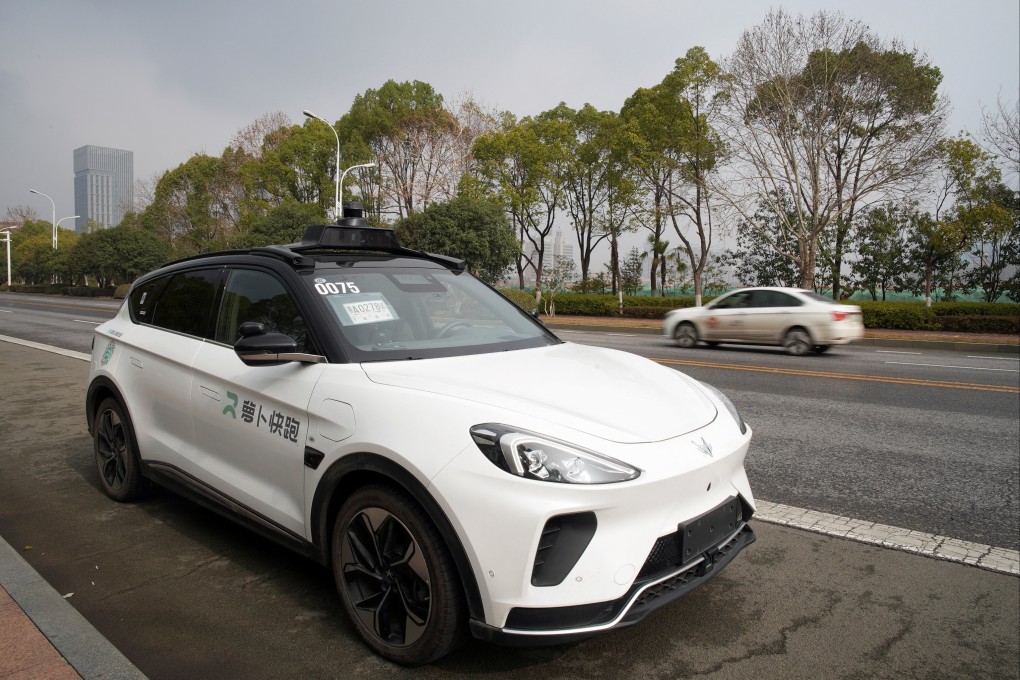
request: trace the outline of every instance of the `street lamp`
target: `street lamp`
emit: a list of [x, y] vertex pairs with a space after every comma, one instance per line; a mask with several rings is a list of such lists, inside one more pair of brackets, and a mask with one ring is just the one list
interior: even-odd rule
[[334, 219], [339, 220], [342, 214], [340, 202], [340, 187], [341, 183], [340, 166], [340, 143], [339, 136], [333, 125], [308, 110], [304, 110], [303, 113], [306, 117], [322, 122], [328, 126], [333, 133], [336, 139], [337, 150], [336, 155], [336, 170], [337, 174], [335, 199], [334, 208]]
[[53, 229], [53, 247], [56, 248], [57, 246], [57, 232], [60, 228], [60, 223], [66, 219], [78, 219], [82, 215], [72, 215], [69, 217], [62, 217], [57, 220], [57, 225]]
[[20, 225], [14, 225], [3, 228], [4, 241], [6, 244], [7, 279], [8, 290], [10, 290], [12, 281], [11, 276], [11, 254], [10, 250], [11, 240], [11, 230], [20, 227]]
[[52, 207], [52, 222], [53, 226], [52, 245], [53, 249], [57, 248], [57, 231], [55, 212], [55, 202], [49, 195], [30, 188], [30, 193], [38, 194], [45, 197], [50, 200]]
[[[340, 180], [338, 184], [338, 194], [342, 192], [342, 188], [343, 180], [347, 173], [354, 169], [359, 168], [368, 168], [375, 167], [376, 163], [372, 162], [366, 163], [352, 166], [343, 171], [343, 172], [340, 176]], [[337, 221], [339, 221], [339, 217], [342, 216], [342, 212], [337, 218]]]

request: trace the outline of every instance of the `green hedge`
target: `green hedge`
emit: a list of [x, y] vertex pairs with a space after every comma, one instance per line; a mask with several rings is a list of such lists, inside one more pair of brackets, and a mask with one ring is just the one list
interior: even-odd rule
[[896, 329], [903, 330], [939, 330], [933, 310], [925, 307], [924, 303], [908, 302], [879, 302], [864, 301], [852, 303], [861, 308], [865, 327], [870, 328]]
[[[1020, 317], [1020, 305], [1011, 303], [958, 302], [934, 302], [931, 308], [936, 317], [951, 316], [957, 317], [970, 316], [989, 316]], [[917, 302], [916, 304], [923, 305], [923, 303]]]
[[102, 288], [81, 286], [63, 288], [61, 292], [64, 295], [78, 297], [113, 297], [116, 289], [113, 287]]
[[531, 313], [536, 307], [536, 301], [533, 293], [525, 290], [509, 288], [511, 289], [499, 289], [499, 292], [509, 299], [526, 312]]
[[1014, 316], [968, 315], [960, 315], [958, 316], [938, 316], [937, 321], [941, 330], [947, 332], [967, 332], [971, 333], [1020, 334], [1020, 317]]

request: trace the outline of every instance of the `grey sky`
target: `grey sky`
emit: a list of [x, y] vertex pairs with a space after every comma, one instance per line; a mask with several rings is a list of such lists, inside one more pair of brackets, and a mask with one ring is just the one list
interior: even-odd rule
[[[679, 0], [519, 0], [496, 2], [458, 0], [349, 2], [322, 0], [264, 1], [0, 0], [0, 219], [9, 207], [30, 205], [42, 219], [50, 219], [50, 202], [27, 191], [32, 187], [55, 198], [58, 218], [74, 214], [72, 149], [88, 144], [133, 150], [136, 181], [164, 173], [198, 153], [220, 154], [236, 131], [268, 112], [282, 111], [299, 123], [306, 107], [332, 122], [349, 110], [353, 97], [390, 79], [427, 81], [450, 101], [467, 92], [488, 107], [530, 116], [564, 102], [616, 110], [636, 88], [656, 84], [691, 46], [702, 45], [717, 60], [731, 53], [740, 34], [762, 20], [770, 4], [745, 0], [712, 2]], [[953, 103], [949, 132], [979, 127], [981, 105], [993, 106], [998, 95], [1015, 102], [1020, 86], [1020, 4], [1015, 0], [930, 1], [861, 0], [851, 3], [800, 0], [780, 3], [792, 13], [834, 9], [868, 23], [876, 34], [923, 50], [944, 74], [942, 90]]]

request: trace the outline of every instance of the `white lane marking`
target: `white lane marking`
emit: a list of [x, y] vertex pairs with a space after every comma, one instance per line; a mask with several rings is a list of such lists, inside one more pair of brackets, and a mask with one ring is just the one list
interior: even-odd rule
[[950, 368], [970, 370], [990, 371], [1011, 372], [1020, 372], [1020, 369], [1007, 369], [980, 367], [947, 365], [922, 363], [899, 362], [887, 361], [886, 364], [892, 364], [914, 366], [936, 367], [945, 368]]
[[897, 351], [891, 350], [876, 350], [875, 353], [887, 353], [898, 354], [919, 355], [923, 353], [919, 352]]
[[967, 355], [966, 358], [985, 359], [998, 360], [1002, 360], [1016, 362], [1020, 362], [1020, 358], [1004, 357], [981, 356], [973, 355]]
[[85, 320], [75, 319], [74, 322], [83, 323], [94, 325], [98, 326], [99, 325], [104, 322], [94, 322]]
[[91, 355], [87, 353], [79, 352], [44, 344], [18, 338], [0, 335], [0, 341], [7, 342], [45, 351], [85, 361], [91, 361]]
[[957, 562], [1007, 574], [1020, 575], [1020, 552], [1012, 550], [911, 530], [758, 500], [754, 518], [765, 522], [784, 525], [813, 532], [891, 548], [939, 559]]
[[9, 313], [13, 313], [13, 310], [8, 310], [0, 309], [0, 312]]
[[[885, 525], [770, 502], [758, 499], [756, 503], [755, 518], [765, 522], [784, 525], [813, 532], [869, 543], [935, 558], [972, 565], [997, 572], [1020, 575], [1020, 553], [1016, 551]], [[91, 361], [91, 355], [11, 337], [0, 335], [0, 340], [87, 361]]]

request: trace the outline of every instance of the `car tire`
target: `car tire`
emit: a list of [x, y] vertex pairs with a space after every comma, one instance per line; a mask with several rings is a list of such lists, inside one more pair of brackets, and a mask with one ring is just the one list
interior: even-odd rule
[[101, 485], [105, 493], [111, 498], [119, 502], [129, 502], [145, 496], [149, 489], [148, 481], [142, 476], [136, 441], [131, 421], [126, 411], [117, 399], [110, 397], [103, 400], [96, 412], [93, 424], [94, 455]]
[[801, 356], [810, 350], [813, 346], [810, 336], [807, 331], [802, 328], [793, 328], [786, 333], [784, 340], [784, 347], [787, 353], [796, 356]]
[[813, 347], [813, 351], [818, 354], [822, 354], [830, 349], [830, 345], [816, 345]]
[[345, 500], [336, 518], [331, 549], [334, 578], [345, 609], [363, 639], [379, 655], [398, 664], [413, 666], [431, 662], [454, 650], [465, 639], [467, 618], [465, 599], [454, 562], [438, 531], [415, 501], [404, 492], [390, 486], [370, 485], [358, 490]]
[[697, 330], [692, 323], [684, 322], [678, 325], [674, 330], [673, 336], [676, 344], [682, 348], [688, 349], [693, 348], [697, 344], [698, 338]]

